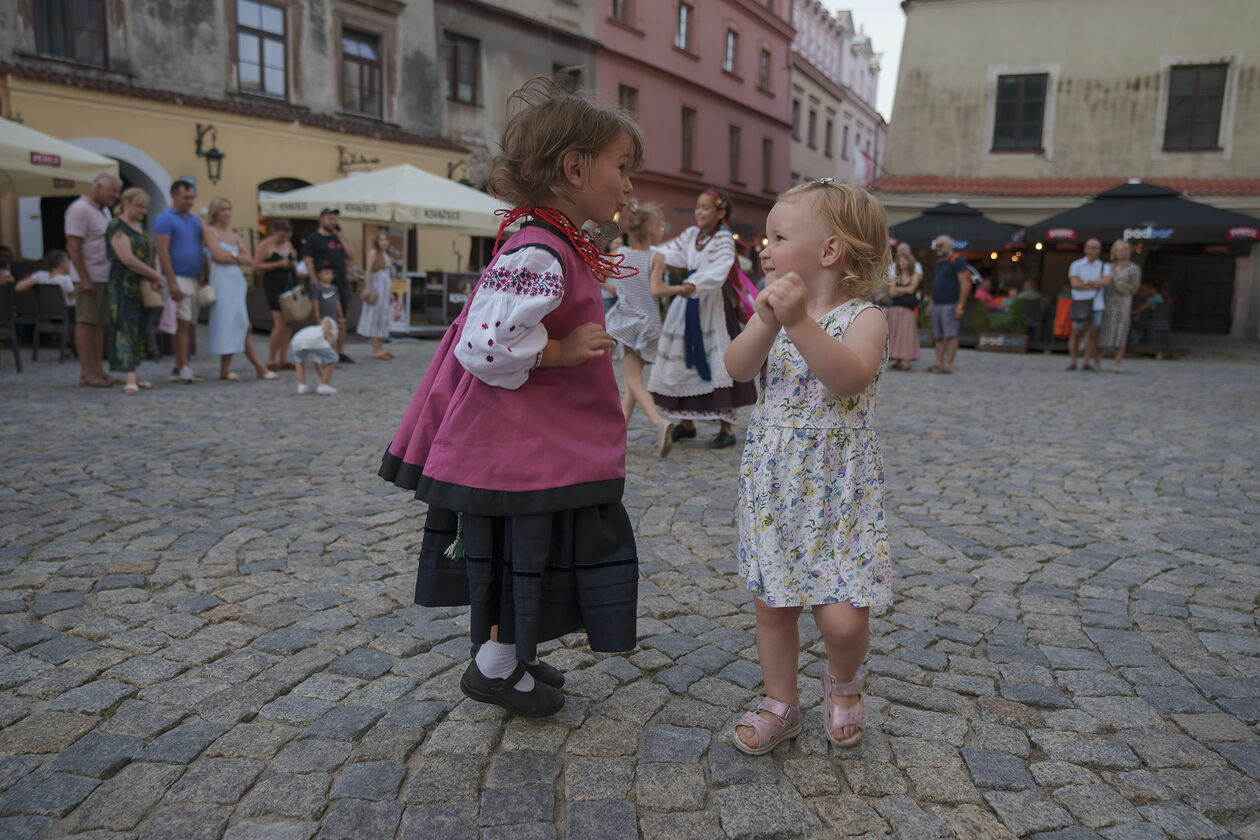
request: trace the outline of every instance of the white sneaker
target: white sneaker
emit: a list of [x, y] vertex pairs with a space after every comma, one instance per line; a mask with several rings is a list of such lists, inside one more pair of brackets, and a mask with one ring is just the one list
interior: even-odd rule
[[320, 383], [316, 389], [316, 393], [320, 395], [333, 395], [337, 393], [337, 389], [329, 385]]
[[302, 384], [297, 385], [297, 394], [302, 395], [309, 393], [310, 389], [308, 385]]
[[193, 371], [190, 366], [186, 365], [179, 370], [178, 376], [179, 380], [182, 384], [192, 384], [195, 379]]

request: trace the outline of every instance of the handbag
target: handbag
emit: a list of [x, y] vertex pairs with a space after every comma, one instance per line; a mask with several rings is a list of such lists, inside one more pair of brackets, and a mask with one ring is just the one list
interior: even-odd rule
[[1092, 314], [1094, 302], [1091, 298], [1083, 300], [1073, 299], [1069, 308], [1069, 318], [1073, 321], [1086, 321], [1090, 320]]
[[915, 309], [918, 305], [918, 298], [916, 294], [912, 293], [896, 296], [890, 300], [893, 306], [911, 309]]
[[379, 301], [379, 296], [376, 290], [371, 288], [370, 281], [364, 284], [363, 290], [361, 297], [364, 303], [368, 305], [374, 305]]
[[206, 307], [213, 305], [217, 300], [217, 294], [213, 286], [207, 282], [198, 287], [196, 294], [196, 299], [199, 306]]
[[165, 300], [161, 292], [153, 287], [152, 283], [147, 280], [142, 279], [140, 282], [140, 288], [142, 304], [143, 308], [147, 309], [152, 308], [162, 308], [165, 304]]
[[279, 299], [285, 320], [291, 324], [297, 324], [309, 318], [313, 308], [311, 300], [304, 285], [296, 284], [289, 289], [279, 295]]

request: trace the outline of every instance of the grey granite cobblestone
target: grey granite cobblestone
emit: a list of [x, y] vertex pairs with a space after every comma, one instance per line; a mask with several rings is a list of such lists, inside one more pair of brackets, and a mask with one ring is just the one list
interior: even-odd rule
[[[735, 723], [762, 692], [752, 607], [735, 559], [738, 448], [713, 452], [686, 440], [661, 460], [640, 417], [630, 422], [625, 504], [640, 540], [639, 645], [620, 655], [592, 654], [579, 634], [544, 644], [539, 655], [566, 673], [566, 708], [547, 720], [518, 719], [462, 698], [457, 685], [468, 657], [467, 608], [423, 608], [410, 603], [425, 507], [374, 478], [379, 456], [435, 343], [393, 341], [397, 361], [338, 370], [339, 396], [317, 401], [292, 395], [292, 381], [161, 387], [134, 400], [74, 386], [73, 367], [39, 362], [22, 375], [0, 370], [12, 420], [0, 433], [13, 456], [0, 466], [0, 837], [92, 840], [337, 840], [341, 838], [678, 838], [843, 837], [978, 840], [1260, 839], [1260, 566], [1260, 469], [1247, 432], [1260, 412], [1256, 362], [1131, 360], [1123, 377], [1064, 377], [1058, 358], [962, 352], [954, 377], [885, 376], [876, 421], [882, 437], [897, 602], [872, 616], [865, 739], [856, 750], [837, 750], [823, 740], [819, 673], [827, 654], [810, 616], [801, 617], [803, 733], [765, 757], [746, 757], [730, 743]], [[206, 448], [164, 420], [195, 415], [217, 445]], [[1103, 429], [1125, 428], [1103, 447], [1079, 431], [1082, 415]], [[88, 462], [66, 443], [88, 433], [105, 442]], [[16, 438], [32, 421], [53, 427], [47, 436]], [[330, 450], [323, 429], [340, 429]]]

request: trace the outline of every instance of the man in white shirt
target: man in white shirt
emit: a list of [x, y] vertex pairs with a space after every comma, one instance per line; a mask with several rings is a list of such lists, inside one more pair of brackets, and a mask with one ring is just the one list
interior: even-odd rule
[[1089, 317], [1085, 319], [1072, 319], [1068, 344], [1071, 362], [1067, 370], [1076, 371], [1081, 334], [1087, 334], [1082, 371], [1095, 371], [1089, 362], [1095, 351], [1104, 308], [1104, 298], [1103, 289], [1110, 284], [1111, 267], [1099, 259], [1101, 245], [1099, 239], [1091, 238], [1084, 245], [1085, 256], [1073, 262], [1069, 269], [1069, 280], [1073, 301], [1089, 301], [1092, 305]]

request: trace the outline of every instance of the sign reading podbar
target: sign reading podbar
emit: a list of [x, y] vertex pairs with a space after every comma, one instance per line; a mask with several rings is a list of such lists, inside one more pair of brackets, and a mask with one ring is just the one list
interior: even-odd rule
[[1125, 228], [1121, 238], [1125, 240], [1144, 240], [1169, 239], [1174, 234], [1175, 228], [1157, 229], [1150, 225], [1143, 228]]

